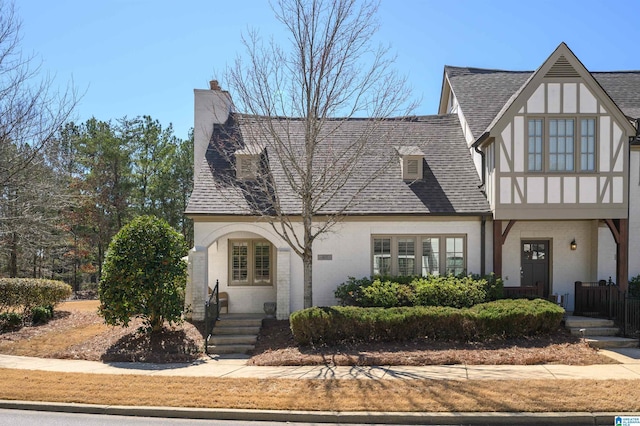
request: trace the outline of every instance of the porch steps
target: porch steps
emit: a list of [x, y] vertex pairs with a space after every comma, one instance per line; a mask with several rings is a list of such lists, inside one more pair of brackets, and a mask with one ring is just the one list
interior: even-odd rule
[[228, 314], [226, 315], [221, 315], [214, 328], [209, 342], [208, 349], [209, 354], [245, 354], [253, 350], [262, 324], [263, 315], [241, 314]]
[[613, 320], [586, 317], [572, 316], [565, 317], [565, 326], [573, 335], [584, 336], [586, 342], [591, 346], [595, 348], [629, 348], [638, 347], [638, 339], [619, 337], [615, 336], [620, 333], [619, 328], [615, 326]]

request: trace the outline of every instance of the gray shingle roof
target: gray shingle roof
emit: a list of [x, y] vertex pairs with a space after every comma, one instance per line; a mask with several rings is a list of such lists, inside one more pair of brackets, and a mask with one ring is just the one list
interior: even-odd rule
[[[515, 92], [520, 89], [533, 73], [533, 71], [509, 71], [462, 67], [445, 66], [445, 70], [458, 101], [475, 139], [479, 138]], [[625, 115], [634, 118], [640, 118], [640, 71], [623, 71], [619, 72], [592, 72], [593, 76], [619, 107]]]
[[[409, 120], [386, 120], [378, 124], [376, 131], [385, 135], [385, 143], [360, 156], [361, 165], [374, 169], [382, 166], [397, 154], [394, 147], [401, 146], [415, 146], [425, 153], [424, 178], [414, 182], [406, 182], [402, 180], [399, 161], [393, 161], [386, 172], [358, 195], [357, 202], [348, 209], [348, 214], [361, 215], [398, 214], [466, 215], [486, 214], [490, 211], [486, 199], [479, 189], [480, 181], [465, 142], [457, 114], [435, 116], [413, 117]], [[242, 192], [227, 183], [232, 170], [224, 155], [218, 151], [227, 138], [235, 138], [255, 134], [266, 118], [239, 115], [235, 114], [225, 125], [216, 126], [187, 209], [186, 214], [251, 214]], [[285, 177], [285, 167], [291, 167], [279, 161], [268, 141], [263, 141], [266, 147], [263, 159], [268, 163], [276, 185], [280, 188], [281, 206], [287, 214], [300, 214], [299, 198], [289, 190]], [[367, 120], [353, 119], [344, 121], [326, 137], [326, 150], [321, 150], [319, 158], [344, 149], [370, 125]], [[331, 213], [341, 208], [362, 185], [362, 176], [356, 173], [324, 208], [322, 212]], [[302, 121], [293, 119], [272, 119], [277, 121], [276, 132], [288, 133], [294, 146], [303, 142], [304, 129]]]

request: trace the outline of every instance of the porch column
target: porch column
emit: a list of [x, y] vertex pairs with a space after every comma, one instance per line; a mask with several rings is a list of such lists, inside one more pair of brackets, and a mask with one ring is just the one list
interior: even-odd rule
[[279, 247], [277, 250], [277, 262], [276, 290], [277, 294], [276, 297], [277, 303], [276, 318], [279, 320], [285, 320], [289, 318], [290, 312], [290, 275], [291, 251], [289, 247]]
[[605, 222], [608, 226], [613, 236], [616, 243], [616, 283], [622, 291], [627, 291], [628, 287], [628, 266], [629, 254], [628, 250], [629, 236], [629, 230], [628, 219], [605, 219]]
[[493, 246], [494, 254], [494, 274], [499, 277], [503, 276], [502, 275], [502, 247], [511, 229], [514, 225], [516, 221], [511, 219], [504, 230], [504, 232], [502, 228], [502, 220], [494, 220], [493, 224], [493, 240], [494, 248]]
[[207, 247], [195, 247], [189, 251], [188, 259], [188, 274], [187, 287], [185, 293], [185, 308], [187, 309], [188, 315], [193, 321], [203, 321], [205, 318], [205, 304], [207, 296], [208, 279], [207, 268]]
[[502, 235], [502, 220], [494, 220], [493, 223], [493, 271], [496, 276], [501, 277], [502, 275], [502, 248], [503, 244]]
[[617, 260], [616, 267], [617, 283], [621, 290], [626, 292], [628, 288], [628, 262], [629, 232], [628, 219], [618, 219], [619, 240], [617, 246], [617, 254], [616, 258]]

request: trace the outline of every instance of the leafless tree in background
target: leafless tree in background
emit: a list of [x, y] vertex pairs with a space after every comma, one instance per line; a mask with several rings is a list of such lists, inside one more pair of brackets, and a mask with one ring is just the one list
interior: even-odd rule
[[[313, 306], [312, 289], [313, 242], [327, 232], [361, 201], [363, 191], [385, 171], [392, 162], [398, 161], [388, 143], [390, 117], [407, 115], [413, 109], [405, 79], [398, 76], [392, 69], [395, 58], [384, 45], [375, 46], [372, 40], [378, 29], [377, 19], [378, 2], [347, 0], [279, 0], [272, 6], [277, 19], [286, 29], [289, 44], [283, 47], [274, 40], [264, 44], [255, 30], [243, 38], [247, 54], [246, 58], [239, 57], [227, 73], [227, 83], [238, 111], [248, 115], [236, 114], [236, 119], [250, 124], [243, 126], [242, 145], [225, 150], [231, 165], [234, 150], [264, 150], [270, 169], [268, 174], [247, 185], [239, 185], [244, 191], [252, 213], [262, 216], [302, 259], [304, 267], [304, 307]], [[374, 163], [365, 159], [386, 154], [386, 161]], [[354, 125], [354, 118], [363, 117]]]

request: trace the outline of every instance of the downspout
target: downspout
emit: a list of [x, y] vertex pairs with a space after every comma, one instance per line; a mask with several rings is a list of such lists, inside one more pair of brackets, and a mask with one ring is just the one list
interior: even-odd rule
[[477, 188], [481, 188], [483, 193], [486, 196], [484, 189], [486, 182], [486, 162], [485, 153], [479, 148], [482, 143], [490, 136], [490, 132], [485, 132], [474, 142], [472, 146], [476, 152], [481, 156], [481, 185]]
[[[472, 145], [476, 153], [478, 153], [481, 157], [481, 185], [478, 187], [486, 198], [485, 183], [486, 185], [486, 157], [484, 152], [478, 147], [488, 138], [490, 134], [489, 132], [485, 132]], [[486, 215], [481, 216], [481, 233], [480, 250], [481, 272], [481, 276], [485, 276], [486, 272]]]
[[486, 275], [485, 259], [486, 233], [486, 217], [484, 214], [481, 218], [481, 242], [480, 253], [481, 269], [480, 273], [482, 277]]

